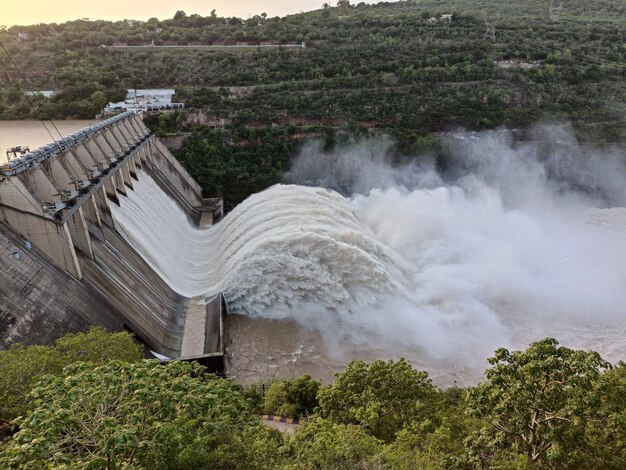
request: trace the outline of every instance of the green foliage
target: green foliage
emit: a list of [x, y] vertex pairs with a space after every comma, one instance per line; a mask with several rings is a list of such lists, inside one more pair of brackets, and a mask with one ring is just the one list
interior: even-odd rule
[[[456, 388], [441, 390], [432, 385], [426, 373], [414, 370], [406, 361], [351, 362], [332, 384], [322, 388], [308, 376], [274, 382], [262, 400], [257, 387], [244, 388], [233, 382], [206, 374], [204, 368], [196, 363], [106, 362], [117, 357], [136, 362], [142, 351], [124, 334], [112, 335], [98, 328], [86, 334], [68, 335], [50, 348], [15, 346], [0, 354], [2, 385], [15, 395], [18, 390], [27, 397], [18, 405], [24, 415], [14, 421], [20, 429], [0, 450], [0, 468], [92, 468], [304, 470], [367, 469], [413, 470], [476, 469], [529, 470], [534, 468], [620, 470], [626, 466], [626, 364], [611, 366], [596, 353], [568, 349], [549, 338], [530, 345], [525, 351], [496, 350], [484, 382], [468, 390]], [[309, 415], [293, 438], [261, 424], [257, 416], [262, 404], [266, 412]]]
[[128, 362], [135, 362], [144, 358], [143, 347], [134, 341], [132, 335], [126, 332], [107, 332], [104, 328], [94, 327], [85, 333], [68, 334], [54, 342], [53, 348], [62, 359], [64, 365], [79, 361], [97, 364], [105, 364], [110, 361], [117, 360]]
[[250, 385], [243, 388], [242, 394], [248, 403], [252, 410], [260, 414], [263, 413], [263, 402], [264, 398], [261, 391], [260, 387], [256, 385]]
[[290, 416], [296, 416], [295, 406], [291, 403], [289, 403], [288, 398], [287, 385], [285, 380], [277, 380], [272, 382], [272, 383], [268, 389], [263, 400], [263, 412], [266, 414], [270, 414]]
[[236, 134], [219, 129], [206, 129], [193, 135], [186, 140], [182, 149], [173, 153], [181, 161], [200, 185], [208, 192], [207, 196], [223, 196], [225, 207], [231, 209], [251, 194], [262, 190], [280, 181], [280, 177], [289, 155], [295, 153], [297, 142], [285, 139], [286, 131], [281, 129], [259, 129], [243, 127], [236, 130]]
[[607, 398], [607, 382], [601, 374], [611, 366], [595, 352], [578, 351], [559, 346], [556, 340], [549, 338], [532, 344], [526, 351], [510, 351], [500, 348], [489, 361], [492, 366], [486, 373], [487, 381], [468, 391], [468, 410], [471, 414], [484, 420], [487, 425], [469, 439], [471, 454], [476, 460], [489, 463], [491, 459], [508, 459], [516, 455], [526, 455], [529, 462], [556, 468], [584, 467], [587, 454], [591, 452], [586, 435], [590, 422], [604, 419], [602, 412], [603, 401]]
[[465, 468], [465, 448], [463, 441], [468, 434], [479, 426], [479, 422], [475, 419], [467, 416], [465, 412], [466, 404], [464, 398], [465, 390], [454, 387], [443, 391], [438, 390], [435, 398], [422, 420], [409, 425], [398, 432], [394, 441], [385, 447], [383, 458], [387, 467], [399, 470], [410, 470], [417, 468], [428, 470], [445, 470], [457, 468]]
[[273, 381], [266, 393], [263, 402], [263, 410], [265, 414], [273, 414], [297, 417], [312, 414], [318, 403], [317, 396], [320, 384], [308, 375], [304, 375], [297, 378], [291, 379], [285, 379]]
[[[558, 26], [547, 21], [547, 0], [422, 0], [350, 5], [343, 1], [337, 6], [280, 18], [255, 15], [247, 20], [185, 14], [180, 10], [173, 19], [152, 19], [145, 25], [103, 21], [75, 21], [59, 24], [13, 27], [0, 32], [0, 37], [20, 69], [28, 72], [30, 89], [57, 89], [62, 97], [38, 102], [0, 92], [0, 117], [6, 119], [33, 117], [38, 113], [52, 118], [94, 114], [92, 95], [98, 87], [114, 102], [124, 88], [175, 87], [189, 107], [202, 108], [216, 118], [225, 118], [251, 127], [311, 123], [339, 126], [350, 120], [380, 128], [440, 131], [458, 125], [478, 128], [502, 125], [527, 125], [540, 119], [563, 118], [584, 122], [623, 121], [625, 48], [624, 3], [617, 0], [569, 0]], [[124, 51], [100, 48], [101, 44], [141, 45], [153, 42], [158, 45], [291, 43], [305, 41], [307, 49], [171, 49]], [[495, 44], [484, 40], [483, 12], [500, 12], [506, 17]], [[539, 68], [501, 68], [493, 62], [511, 59], [526, 62], [543, 61]], [[0, 75], [4, 88], [14, 88], [19, 76], [10, 66], [7, 74]], [[452, 23], [428, 20], [445, 13], [454, 14]], [[17, 41], [18, 31], [31, 33], [32, 41]]]
[[83, 361], [98, 365], [114, 360], [133, 362], [141, 360], [143, 356], [142, 347], [134, 342], [130, 334], [125, 332], [115, 333], [110, 333], [102, 328], [93, 328], [86, 333], [69, 334], [58, 340], [51, 346], [27, 346], [20, 344], [16, 344], [4, 351], [0, 351], [0, 419], [9, 421], [28, 410], [27, 394], [40, 379], [47, 374], [59, 375], [65, 366], [78, 361]]
[[294, 439], [295, 455], [295, 463], [285, 468], [300, 469], [309, 469], [332, 470], [344, 469], [349, 470], [383, 468], [378, 461], [378, 455], [382, 449], [382, 442], [372, 436], [360, 426], [333, 423], [327, 420], [316, 418], [306, 422], [302, 429], [297, 432]]
[[417, 372], [405, 359], [397, 361], [377, 361], [367, 364], [361, 361], [351, 361], [344, 372], [337, 374], [334, 383], [330, 386], [321, 388], [318, 394], [320, 416], [337, 423], [360, 425], [374, 436], [388, 442], [404, 427], [423, 417], [425, 410], [435, 396], [435, 389], [425, 372]]
[[580, 467], [595, 468], [600, 466], [604, 469], [623, 469], [626, 463], [626, 365], [623, 361], [608, 371], [601, 377], [604, 382], [603, 393], [598, 414], [600, 418], [588, 420], [585, 436], [587, 443], [585, 454], [580, 455]]
[[171, 363], [165, 366], [155, 361], [132, 363], [114, 362], [95, 368], [79, 363], [66, 367], [63, 377], [46, 376], [29, 395], [33, 408], [29, 415], [17, 421], [21, 429], [0, 455], [0, 467], [5, 468], [41, 467], [45, 465], [96, 468], [273, 468], [273, 452], [282, 444], [282, 436], [262, 427], [239, 392], [239, 388], [231, 382], [206, 374], [203, 367], [194, 363]]
[[90, 99], [94, 105], [98, 110], [103, 109], [108, 102], [108, 98], [107, 96], [103, 91], [97, 90], [90, 97]]

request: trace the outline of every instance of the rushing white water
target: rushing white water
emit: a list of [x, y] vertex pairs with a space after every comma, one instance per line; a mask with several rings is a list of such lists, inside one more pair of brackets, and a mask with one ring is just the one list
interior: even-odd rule
[[174, 290], [188, 297], [225, 292], [231, 308], [253, 315], [288, 317], [292, 308], [313, 302], [330, 309], [339, 308], [351, 309], [373, 305], [381, 293], [399, 291], [406, 280], [409, 268], [393, 250], [377, 241], [356, 207], [337, 193], [323, 189], [288, 185], [278, 185], [250, 198], [240, 205], [217, 226], [204, 230], [193, 227], [175, 201], [167, 196], [148, 174], [142, 174], [129, 198], [122, 199], [122, 209], [112, 206], [113, 214], [122, 233]]
[[294, 185], [277, 185], [247, 199], [217, 225], [203, 231], [192, 226], [181, 209], [144, 173], [127, 199], [122, 197], [121, 208], [112, 207], [117, 226], [173, 289], [186, 296], [210, 296], [223, 291], [232, 312], [269, 319], [293, 319], [306, 328], [321, 331], [332, 355], [339, 356], [346, 349], [381, 350], [393, 358], [417, 350], [422, 356], [482, 371], [485, 358], [499, 346], [522, 347], [532, 340], [551, 335], [569, 346], [597, 349], [610, 360], [623, 359], [626, 346], [626, 207], [599, 208], [582, 198], [554, 194], [543, 177], [531, 178], [541, 166], [525, 164], [527, 174], [516, 168], [524, 191], [517, 191], [517, 200], [498, 186], [496, 179], [473, 174], [448, 185], [430, 175], [428, 189], [388, 185], [348, 198], [327, 189]]

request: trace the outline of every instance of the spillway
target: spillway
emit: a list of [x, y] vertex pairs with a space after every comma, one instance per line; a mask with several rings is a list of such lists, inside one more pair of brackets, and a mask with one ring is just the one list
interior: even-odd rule
[[[130, 330], [152, 350], [166, 356], [180, 358], [183, 349], [194, 357], [216, 354], [221, 330], [209, 327], [222, 310], [222, 298], [218, 296], [213, 303], [202, 305], [172, 290], [118, 231], [111, 215], [111, 208], [132, 193], [138, 177], [150, 175], [195, 224], [208, 225], [222, 216], [222, 199], [203, 199], [201, 188], [174, 157], [144, 124], [139, 113], [124, 112], [0, 165], [0, 349], [19, 341], [26, 344], [49, 344], [66, 333], [85, 330], [94, 324], [113, 330]], [[193, 335], [185, 335], [185, 331], [196, 332], [201, 325], [206, 333], [203, 339]], [[216, 358], [214, 369], [221, 370]]]
[[375, 189], [368, 194], [347, 198], [324, 188], [280, 184], [248, 198], [217, 225], [206, 229], [196, 228], [178, 206], [149, 176], [140, 178], [133, 192], [111, 209], [118, 229], [174, 291], [188, 297], [207, 297], [223, 292], [231, 312], [243, 315], [230, 317], [230, 373], [246, 382], [274, 374], [312, 373], [326, 379], [349, 358], [406, 357], [434, 374], [443, 383], [473, 381], [484, 368], [484, 359], [500, 346], [519, 347], [545, 336], [555, 336], [567, 345], [596, 349], [612, 360], [620, 359], [626, 344], [626, 291], [626, 208], [603, 209], [578, 205], [554, 208], [508, 208], [494, 188], [450, 186], [410, 190], [399, 188]]
[[403, 279], [407, 277], [409, 268], [393, 250], [378, 241], [355, 207], [339, 194], [325, 189], [285, 185], [279, 185], [253, 196], [240, 205], [220, 224], [204, 229], [196, 228], [174, 201], [164, 193], [152, 178], [147, 175], [136, 184], [135, 191], [111, 209], [118, 229], [175, 291], [188, 297], [211, 296], [223, 291], [232, 310], [247, 312], [250, 316], [288, 317], [293, 308], [312, 303], [331, 309], [354, 310], [371, 306], [381, 293], [395, 293], [403, 289]]

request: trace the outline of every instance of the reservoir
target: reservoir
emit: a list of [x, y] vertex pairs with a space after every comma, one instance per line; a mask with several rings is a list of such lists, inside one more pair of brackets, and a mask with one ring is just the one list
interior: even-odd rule
[[79, 130], [99, 122], [95, 120], [69, 120], [53, 121], [54, 127], [51, 121], [44, 121], [30, 120], [0, 121], [0, 163], [5, 162], [7, 157], [6, 150], [12, 147], [19, 146], [26, 146], [33, 150], [52, 142], [60, 139], [57, 129], [63, 136], [67, 136]]

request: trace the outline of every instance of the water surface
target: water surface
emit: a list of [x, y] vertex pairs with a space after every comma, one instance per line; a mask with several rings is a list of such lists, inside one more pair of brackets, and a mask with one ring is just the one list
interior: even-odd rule
[[73, 120], [53, 121], [54, 127], [50, 121], [44, 121], [43, 125], [41, 121], [31, 120], [16, 121], [0, 121], [0, 162], [6, 162], [6, 150], [12, 147], [19, 146], [27, 146], [32, 150], [52, 142], [60, 139], [59, 131], [61, 135], [66, 136], [81, 129], [97, 123], [97, 120]]

